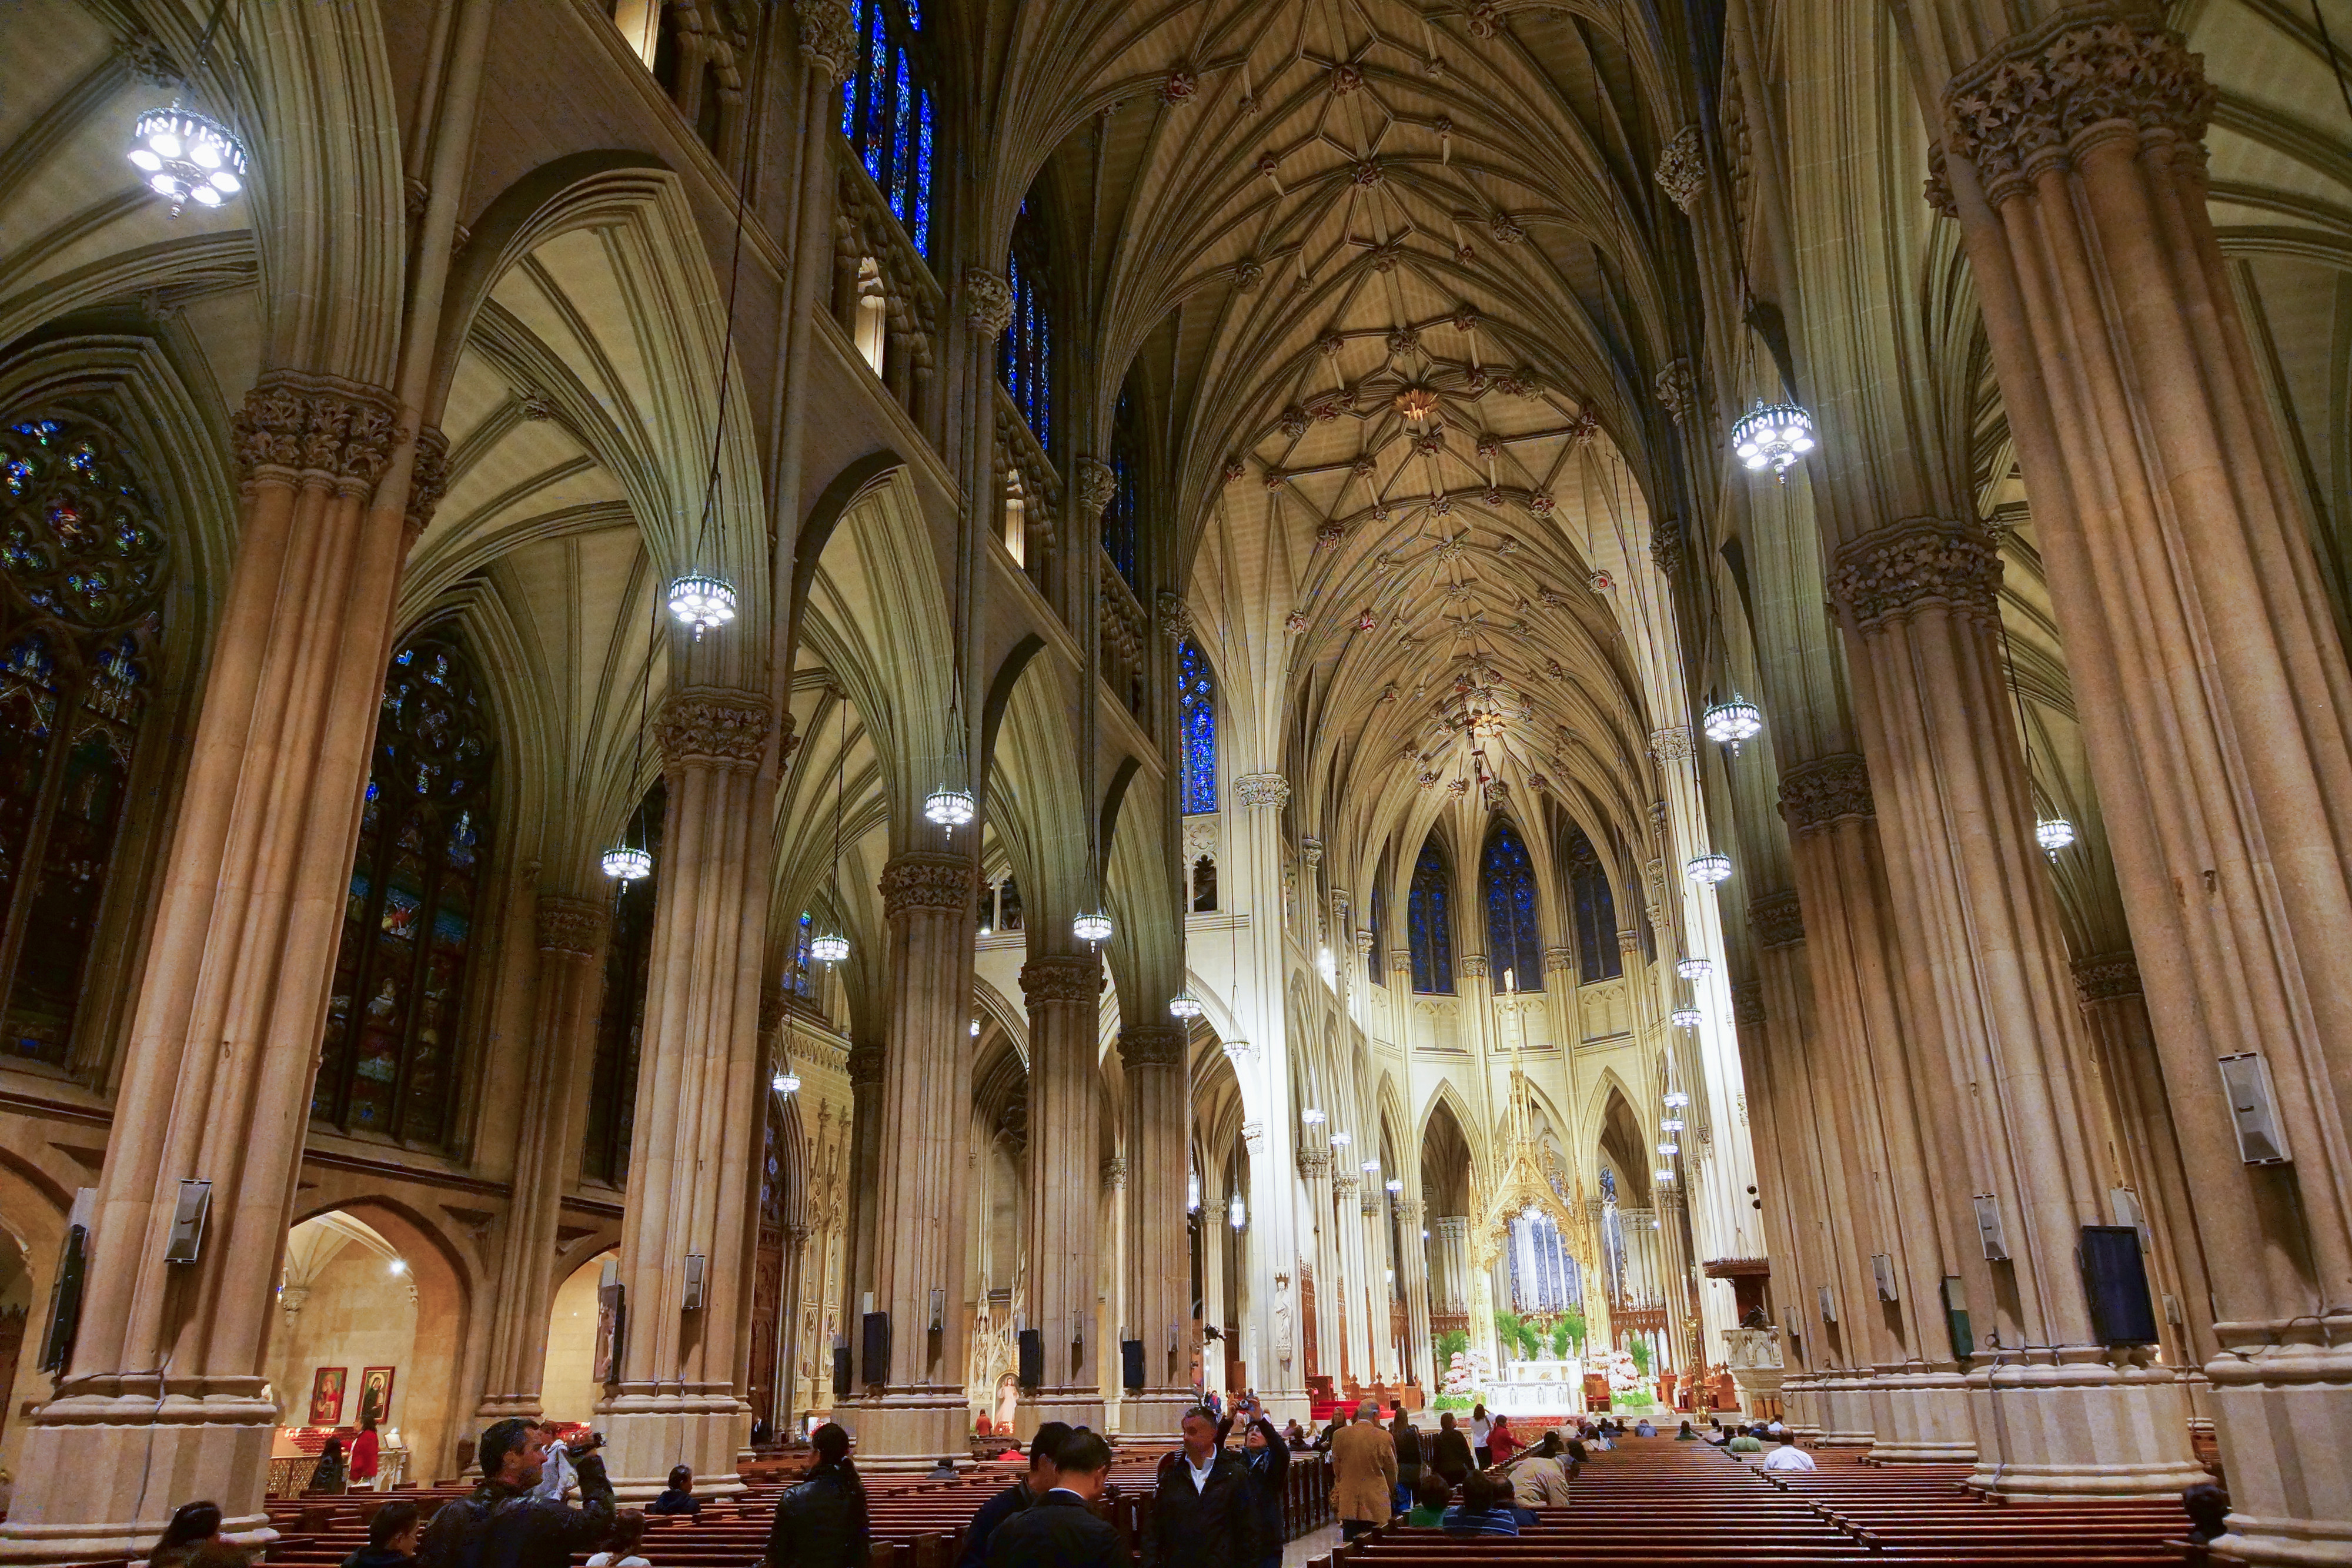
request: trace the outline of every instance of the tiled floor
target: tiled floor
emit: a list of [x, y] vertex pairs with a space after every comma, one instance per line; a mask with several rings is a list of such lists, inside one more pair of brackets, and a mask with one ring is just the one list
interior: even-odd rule
[[1303, 1568], [1313, 1558], [1328, 1555], [1341, 1541], [1341, 1527], [1335, 1522], [1286, 1543], [1283, 1558], [1283, 1568]]

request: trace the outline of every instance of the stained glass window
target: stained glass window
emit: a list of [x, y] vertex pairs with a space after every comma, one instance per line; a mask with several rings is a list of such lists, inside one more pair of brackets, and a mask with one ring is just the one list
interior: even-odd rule
[[1030, 202], [1024, 201], [1013, 230], [1013, 242], [1007, 263], [1007, 278], [1013, 299], [1013, 313], [1000, 343], [999, 375], [1039, 444], [1050, 454], [1053, 450], [1055, 324], [1047, 235]]
[[1451, 994], [1454, 988], [1451, 946], [1448, 868], [1433, 837], [1426, 842], [1416, 863], [1410, 888], [1408, 919], [1413, 989], [1417, 992]]
[[814, 999], [815, 996], [814, 963], [812, 956], [813, 918], [811, 912], [804, 910], [799, 915], [793, 936], [793, 944], [786, 983], [792, 994], [804, 999]]
[[335, 970], [311, 1115], [336, 1127], [435, 1145], [444, 1139], [456, 1077], [457, 1040], [475, 915], [486, 870], [488, 785], [494, 745], [469, 662], [456, 641], [426, 633], [395, 653], [383, 692]]
[[844, 85], [841, 129], [919, 252], [929, 254], [933, 169], [936, 151], [935, 104], [924, 52], [920, 10], [912, 0], [850, 0], [854, 31], [860, 43], [859, 61]]
[[1207, 658], [1189, 638], [1180, 645], [1178, 675], [1180, 735], [1182, 752], [1182, 809], [1185, 813], [1214, 812], [1218, 808], [1214, 676]]
[[1377, 986], [1383, 985], [1385, 980], [1381, 967], [1386, 940], [1386, 912], [1385, 891], [1380, 881], [1376, 882], [1371, 893], [1369, 912], [1369, 922], [1371, 942], [1366, 956], [1369, 983]]
[[1115, 413], [1111, 448], [1108, 465], [1113, 476], [1112, 492], [1102, 517], [1102, 547], [1130, 588], [1138, 583], [1139, 541], [1141, 524], [1138, 482], [1140, 446], [1135, 427], [1135, 413], [1129, 394], [1123, 388]]
[[1531, 862], [1520, 837], [1507, 819], [1497, 816], [1490, 828], [1482, 856], [1481, 876], [1486, 912], [1486, 930], [1492, 981], [1496, 992], [1507, 990], [1507, 970], [1519, 991], [1542, 990], [1541, 942], [1538, 923], [1536, 885]]
[[1622, 972], [1613, 900], [1606, 873], [1591, 841], [1581, 829], [1570, 827], [1567, 841], [1570, 888], [1575, 920], [1580, 983], [1591, 983], [1617, 977]]
[[0, 427], [0, 992], [6, 999], [0, 1024], [7, 1056], [62, 1066], [68, 1063], [90, 951], [109, 883], [132, 753], [151, 694], [170, 549], [115, 436], [97, 422], [61, 412]]
[[583, 1176], [617, 1187], [625, 1186], [634, 1124], [634, 1112], [662, 854], [662, 833], [667, 799], [665, 783], [657, 779], [639, 806], [630, 841], [642, 842], [653, 855], [656, 875], [620, 884], [615, 897], [596, 1033], [583, 1165]]

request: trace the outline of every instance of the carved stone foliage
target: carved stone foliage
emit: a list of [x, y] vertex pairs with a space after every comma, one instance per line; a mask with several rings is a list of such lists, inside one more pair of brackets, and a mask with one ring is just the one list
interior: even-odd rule
[[858, 52], [848, 0], [795, 0], [794, 11], [798, 25], [798, 42], [801, 55], [814, 69], [821, 72], [835, 85], [848, 77]]
[[884, 1048], [876, 1044], [854, 1043], [846, 1053], [845, 1069], [847, 1079], [853, 1090], [870, 1090], [878, 1088], [884, 1078], [886, 1056]]
[[1749, 903], [1747, 913], [1750, 934], [1759, 947], [1768, 949], [1788, 946], [1804, 941], [1805, 934], [1800, 900], [1794, 892], [1786, 890], [1764, 895]]
[[1961, 73], [1947, 87], [1944, 97], [1945, 148], [1973, 164], [1990, 202], [1995, 205], [2027, 190], [2033, 175], [2049, 162], [2068, 163], [2089, 146], [2114, 134], [2201, 143], [2217, 94], [2202, 74], [2201, 57], [2189, 53], [2178, 34], [2145, 26], [2145, 12], [2111, 1], [2068, 8]]
[[1573, 949], [1566, 946], [1555, 946], [1543, 949], [1542, 966], [1545, 974], [1564, 973], [1573, 969], [1577, 965]]
[[772, 727], [772, 708], [766, 696], [754, 692], [712, 687], [687, 687], [674, 694], [664, 705], [656, 725], [656, 739], [667, 767], [700, 762], [731, 770], [755, 768]]
[[1462, 955], [1457, 961], [1457, 967], [1462, 975], [1471, 977], [1484, 977], [1489, 974], [1489, 958], [1486, 954], [1472, 953]]
[[1298, 1155], [1298, 1165], [1300, 1175], [1310, 1182], [1328, 1176], [1330, 1173], [1331, 1158], [1328, 1152], [1318, 1150], [1302, 1150]]
[[1734, 982], [1730, 988], [1734, 1022], [1741, 1027], [1753, 1027], [1764, 1024], [1766, 1018], [1764, 998], [1760, 982], [1750, 980]]
[[1684, 528], [1679, 518], [1654, 518], [1650, 551], [1654, 564], [1661, 574], [1671, 581], [1677, 577], [1682, 565]]
[[2078, 996], [2084, 1005], [2093, 1005], [2141, 994], [2142, 988], [2135, 956], [2128, 951], [2097, 956], [2074, 963], [2073, 972]]
[[599, 903], [555, 895], [541, 895], [537, 904], [537, 946], [541, 951], [562, 953], [585, 958], [594, 956], [606, 928], [606, 908]]
[[1683, 213], [1689, 214], [1705, 187], [1707, 172], [1697, 125], [1685, 126], [1664, 146], [1654, 173], [1655, 180]]
[[901, 854], [886, 864], [878, 883], [887, 917], [893, 918], [917, 912], [944, 912], [969, 915], [974, 907], [975, 879], [971, 862], [962, 855], [917, 851]]
[[1018, 975], [1025, 1000], [1032, 1012], [1041, 1005], [1061, 1003], [1092, 1006], [1098, 1000], [1103, 982], [1102, 967], [1098, 955], [1051, 955], [1024, 962]]
[[1077, 500], [1087, 517], [1098, 518], [1114, 497], [1117, 488], [1116, 475], [1108, 464], [1090, 456], [1081, 456], [1076, 463]]
[[1654, 379], [1654, 391], [1659, 402], [1667, 411], [1674, 423], [1679, 426], [1696, 403], [1696, 383], [1693, 368], [1687, 358], [1677, 358], [1664, 368]]
[[1118, 1049], [1123, 1063], [1129, 1069], [1181, 1066], [1184, 1059], [1188, 1035], [1183, 1026], [1171, 1022], [1123, 1025], [1118, 1034]]
[[1010, 324], [1014, 304], [1009, 285], [1003, 277], [978, 267], [967, 269], [963, 278], [966, 321], [976, 331], [991, 340], [1001, 335]]
[[1833, 598], [1859, 629], [1868, 630], [1930, 607], [1942, 607], [1957, 614], [1991, 623], [1996, 616], [2002, 564], [1990, 538], [1979, 528], [1936, 518], [1916, 518], [1877, 529], [1838, 549], [1829, 580]]
[[1181, 596], [1171, 590], [1160, 590], [1156, 600], [1159, 623], [1163, 635], [1171, 641], [1180, 641], [1192, 634], [1195, 628], [1192, 613]]
[[1674, 726], [1661, 728], [1652, 733], [1650, 749], [1654, 758], [1662, 764], [1690, 759], [1694, 753], [1691, 731], [1687, 726]]
[[234, 450], [241, 475], [248, 480], [270, 476], [289, 483], [301, 477], [322, 479], [352, 493], [365, 493], [378, 482], [389, 459], [395, 426], [395, 406], [389, 392], [330, 377], [271, 371], [254, 385], [233, 423]]
[[419, 432], [404, 523], [412, 540], [428, 527], [446, 487], [447, 437], [437, 428], [427, 426]]
[[1288, 802], [1291, 787], [1282, 775], [1276, 773], [1257, 773], [1240, 776], [1235, 781], [1236, 800], [1244, 807], [1266, 807], [1278, 809]]
[[1865, 761], [1859, 754], [1838, 752], [1785, 770], [1781, 779], [1780, 806], [1784, 819], [1792, 831], [1811, 832], [1849, 818], [1874, 816], [1874, 803]]

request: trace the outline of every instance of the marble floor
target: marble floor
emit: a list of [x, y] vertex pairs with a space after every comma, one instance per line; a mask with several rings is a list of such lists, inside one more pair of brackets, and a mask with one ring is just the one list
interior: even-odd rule
[[1327, 1556], [1341, 1542], [1341, 1528], [1336, 1521], [1287, 1542], [1285, 1547], [1281, 1568], [1304, 1568], [1314, 1558]]

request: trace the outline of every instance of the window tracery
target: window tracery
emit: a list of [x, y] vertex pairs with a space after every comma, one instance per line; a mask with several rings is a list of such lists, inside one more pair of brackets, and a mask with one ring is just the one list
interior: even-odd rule
[[1052, 272], [1045, 230], [1031, 202], [1024, 201], [1013, 228], [1005, 277], [1012, 295], [1012, 316], [1000, 340], [999, 375], [1042, 450], [1053, 454], [1055, 324], [1051, 284]]
[[7, 1054], [16, 1059], [66, 1066], [100, 914], [105, 902], [135, 743], [152, 693], [161, 632], [160, 598], [172, 564], [169, 545], [115, 435], [98, 422], [59, 411], [0, 427], [0, 980]]
[[842, 85], [843, 112], [841, 129], [919, 252], [929, 255], [933, 166], [936, 148], [935, 100], [922, 51], [922, 16], [919, 0], [852, 0], [854, 33], [858, 41], [857, 66]]
[[1496, 990], [1505, 990], [1507, 971], [1518, 991], [1542, 990], [1541, 943], [1537, 915], [1537, 894], [1531, 862], [1519, 836], [1507, 819], [1497, 816], [1492, 823], [1482, 857], [1481, 873], [1485, 897], [1490, 968]]
[[1416, 863], [1410, 887], [1408, 921], [1413, 990], [1420, 993], [1450, 994], [1454, 990], [1450, 925], [1448, 869], [1433, 837], [1425, 843]]
[[1215, 686], [1213, 672], [1202, 651], [1188, 638], [1179, 648], [1179, 723], [1182, 757], [1183, 811], [1189, 815], [1218, 810], [1216, 760]]
[[475, 912], [488, 850], [487, 795], [494, 747], [469, 662], [455, 640], [428, 632], [394, 654], [383, 691], [311, 1111], [313, 1118], [339, 1128], [431, 1145], [443, 1141], [450, 1105]]
[[1567, 840], [1570, 886], [1575, 921], [1580, 984], [1617, 977], [1622, 972], [1613, 898], [1606, 871], [1590, 840], [1580, 828], [1570, 826]]

